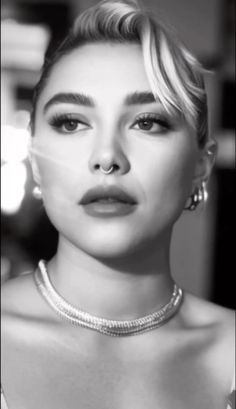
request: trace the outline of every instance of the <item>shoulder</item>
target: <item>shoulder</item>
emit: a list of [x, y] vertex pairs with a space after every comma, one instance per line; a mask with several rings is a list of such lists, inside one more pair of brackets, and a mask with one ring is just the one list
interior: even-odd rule
[[3, 285], [2, 292], [2, 308], [1, 331], [1, 336], [3, 385], [9, 384], [9, 380], [17, 369], [21, 368], [24, 362], [27, 362], [30, 352], [39, 350], [47, 347], [50, 342], [54, 344], [58, 336], [63, 336], [63, 328], [60, 332], [60, 320], [51, 310], [38, 291], [34, 281], [33, 273], [29, 273], [8, 281]]
[[10, 279], [4, 283], [1, 289], [1, 319], [2, 341], [2, 346], [3, 348], [14, 340], [16, 341], [25, 333], [25, 329], [35, 315], [36, 308], [35, 303], [37, 303], [37, 292], [34, 285], [33, 274], [31, 273], [27, 273], [16, 278]]
[[193, 326], [200, 327], [212, 327], [212, 329], [217, 329], [222, 333], [234, 335], [235, 321], [235, 311], [221, 306], [195, 296], [190, 293], [186, 293], [184, 299], [182, 311], [183, 316], [186, 322]]
[[184, 299], [182, 311], [182, 319], [186, 326], [192, 329], [200, 330], [203, 334], [209, 334], [215, 346], [220, 345], [232, 353], [234, 349], [235, 341], [235, 311], [221, 306], [195, 296], [189, 293], [186, 293]]
[[196, 340], [200, 339], [202, 343], [206, 346], [204, 358], [205, 362], [218, 377], [220, 382], [224, 382], [227, 385], [231, 385], [234, 373], [235, 351], [235, 311], [218, 305], [208, 301], [199, 298], [189, 293], [186, 293], [181, 314], [181, 318], [187, 328], [191, 330], [192, 334], [196, 335]]
[[4, 316], [9, 315], [13, 316], [15, 315], [20, 316], [21, 314], [25, 314], [27, 310], [30, 314], [29, 303], [33, 309], [37, 292], [34, 283], [33, 272], [29, 273], [20, 275], [16, 278], [10, 279], [3, 284], [1, 290], [2, 315]]
[[[47, 310], [44, 302], [37, 290], [32, 273], [23, 274], [16, 278], [10, 279], [2, 285], [1, 294], [2, 301], [1, 338], [1, 351], [2, 383], [7, 402], [10, 401], [10, 396], [14, 395], [14, 389], [17, 390], [24, 385], [22, 373], [26, 373], [31, 371], [31, 362], [33, 367], [34, 357], [37, 357], [38, 351], [41, 351], [48, 339], [50, 334], [48, 330]], [[2, 401], [5, 396], [2, 395]], [[2, 404], [3, 408], [7, 407]]]
[[31, 273], [23, 274], [16, 278], [11, 279], [4, 283], [1, 290], [1, 298], [2, 332], [3, 336], [11, 334], [14, 336], [14, 334], [23, 333], [23, 330], [32, 328], [34, 325], [39, 327], [43, 324], [47, 324], [54, 319], [51, 311], [39, 293], [35, 284], [34, 277], [34, 272], [29, 272]]

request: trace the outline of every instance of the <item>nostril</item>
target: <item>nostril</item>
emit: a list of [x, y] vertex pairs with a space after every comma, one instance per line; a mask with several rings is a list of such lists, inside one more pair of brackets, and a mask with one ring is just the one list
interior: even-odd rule
[[[120, 169], [120, 166], [116, 164], [112, 165], [111, 166], [114, 172], [115, 171], [116, 171]], [[95, 171], [96, 170], [100, 170], [101, 169], [101, 165], [97, 164], [94, 166]]]
[[115, 165], [114, 163], [113, 168], [114, 171], [119, 170], [120, 167], [116, 164]]

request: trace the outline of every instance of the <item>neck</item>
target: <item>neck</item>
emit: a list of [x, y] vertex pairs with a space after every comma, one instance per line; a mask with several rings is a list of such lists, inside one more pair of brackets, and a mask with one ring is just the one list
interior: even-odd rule
[[110, 319], [124, 320], [127, 319], [134, 319], [146, 315], [160, 308], [170, 300], [173, 289], [173, 281], [170, 274], [169, 261], [169, 244], [170, 240], [166, 240], [165, 246], [162, 244], [158, 246], [156, 242], [152, 250], [151, 248], [140, 250], [135, 254], [117, 259], [113, 259], [108, 261], [95, 258], [87, 254], [79, 249], [62, 237], [59, 240], [58, 250], [55, 256], [48, 264], [48, 269], [51, 280], [58, 293], [62, 295], [65, 299], [76, 307], [88, 312], [94, 315]]

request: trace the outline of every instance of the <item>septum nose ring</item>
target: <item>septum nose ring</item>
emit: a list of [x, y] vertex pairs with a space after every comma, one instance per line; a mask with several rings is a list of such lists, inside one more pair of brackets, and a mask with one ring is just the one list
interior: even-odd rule
[[108, 170], [104, 169], [101, 165], [100, 168], [101, 172], [106, 175], [107, 175], [113, 172], [114, 168], [114, 165], [112, 165]]

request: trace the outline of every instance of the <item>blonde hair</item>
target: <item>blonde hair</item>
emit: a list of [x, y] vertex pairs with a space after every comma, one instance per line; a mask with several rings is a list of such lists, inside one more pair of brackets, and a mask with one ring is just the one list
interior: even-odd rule
[[154, 96], [159, 99], [166, 111], [172, 114], [181, 114], [188, 124], [195, 130], [199, 146], [203, 148], [208, 139], [207, 98], [204, 83], [204, 70], [197, 60], [174, 35], [171, 30], [166, 28], [160, 21], [143, 8], [134, 0], [125, 1], [105, 0], [90, 8], [77, 17], [68, 35], [60, 45], [46, 56], [41, 77], [35, 90], [31, 120], [32, 132], [34, 127], [36, 105], [38, 98], [53, 67], [60, 58], [80, 46], [87, 43], [102, 42], [130, 43], [134, 42], [141, 45], [146, 73]]

